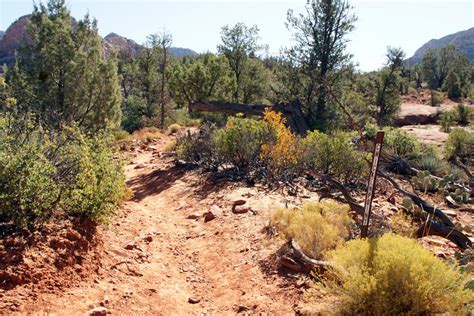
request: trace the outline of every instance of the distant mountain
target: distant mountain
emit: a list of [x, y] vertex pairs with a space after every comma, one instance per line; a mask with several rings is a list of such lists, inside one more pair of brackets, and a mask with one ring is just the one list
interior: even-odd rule
[[414, 65], [421, 62], [425, 54], [431, 49], [439, 49], [445, 46], [450, 45], [454, 45], [460, 52], [464, 53], [469, 60], [474, 60], [474, 27], [467, 30], [448, 35], [443, 37], [439, 39], [433, 39], [429, 41], [419, 48], [412, 57], [408, 58], [407, 61], [410, 65]]
[[[5, 32], [1, 31], [0, 40], [0, 65], [7, 64], [11, 65], [15, 59], [15, 52], [19, 47], [21, 42], [27, 40], [26, 28], [30, 19], [30, 15], [26, 15], [21, 17], [10, 25]], [[137, 56], [143, 48], [143, 46], [130, 39], [121, 36], [115, 33], [109, 33], [103, 40], [105, 55], [108, 56], [114, 51], [118, 51], [120, 58], [126, 59]], [[171, 47], [170, 51], [172, 55], [176, 57], [191, 56], [197, 55], [198, 54], [189, 48]]]
[[188, 48], [175, 47], [171, 47], [170, 51], [172, 56], [178, 57], [182, 57], [186, 56], [190, 57], [193, 56], [198, 55], [196, 52]]
[[26, 40], [26, 28], [29, 21], [30, 15], [26, 15], [21, 17], [11, 24], [7, 29], [3, 35], [0, 41], [0, 66], [4, 64], [12, 64], [15, 59], [14, 55], [16, 50], [19, 46], [22, 41]]

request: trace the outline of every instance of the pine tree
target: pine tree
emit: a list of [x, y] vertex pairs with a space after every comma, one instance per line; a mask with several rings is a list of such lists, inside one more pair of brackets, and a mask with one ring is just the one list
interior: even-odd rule
[[7, 70], [6, 77], [12, 88], [13, 96], [18, 100], [18, 108], [22, 111], [34, 112], [38, 120], [47, 126], [56, 128], [76, 122], [83, 130], [93, 131], [108, 126], [116, 126], [120, 119], [120, 106], [121, 98], [116, 61], [113, 56], [107, 60], [104, 58], [102, 42], [97, 30], [97, 22], [86, 15], [83, 20], [77, 22], [72, 18], [64, 0], [50, 0], [47, 5], [41, 4], [35, 7], [27, 30], [30, 40], [22, 46], [17, 55], [15, 67]]

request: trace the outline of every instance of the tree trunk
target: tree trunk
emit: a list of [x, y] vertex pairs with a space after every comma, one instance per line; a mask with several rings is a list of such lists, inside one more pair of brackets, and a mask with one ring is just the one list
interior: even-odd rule
[[282, 103], [273, 105], [255, 104], [245, 104], [221, 102], [202, 102], [198, 101], [189, 103], [189, 112], [216, 112], [234, 115], [240, 113], [247, 115], [263, 116], [266, 108], [277, 112], [281, 112], [286, 119], [288, 124], [294, 132], [301, 135], [305, 135], [308, 129], [306, 121], [298, 101], [296, 101], [289, 103]]

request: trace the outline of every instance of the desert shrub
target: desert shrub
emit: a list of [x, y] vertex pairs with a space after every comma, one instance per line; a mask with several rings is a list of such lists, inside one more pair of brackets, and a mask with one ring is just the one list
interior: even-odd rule
[[367, 174], [368, 168], [367, 160], [371, 155], [364, 152], [358, 151], [352, 141], [354, 134], [343, 132], [336, 132], [330, 135], [325, 134], [317, 131], [313, 131], [308, 134], [303, 141], [303, 159], [305, 167], [311, 169], [324, 173], [332, 175], [344, 181], [355, 181]]
[[170, 139], [163, 147], [163, 152], [168, 153], [174, 152], [176, 150], [177, 144], [177, 140], [175, 139]]
[[350, 229], [353, 222], [348, 214], [349, 206], [330, 201], [304, 204], [302, 208], [287, 209], [283, 208], [275, 210], [272, 214], [270, 222], [271, 226], [279, 232], [283, 238], [295, 240], [301, 247], [304, 253], [313, 258], [318, 259], [322, 257], [326, 251], [334, 248], [350, 236]]
[[199, 113], [194, 113], [190, 114], [187, 108], [178, 108], [180, 109], [176, 109], [169, 111], [168, 115], [165, 119], [165, 124], [170, 125], [174, 123], [186, 127], [196, 127], [200, 125], [200, 119], [196, 117]]
[[394, 232], [398, 234], [406, 237], [410, 237], [410, 238], [415, 236], [417, 229], [417, 228], [413, 223], [413, 218], [411, 215], [404, 212], [400, 210], [398, 210], [394, 215], [390, 216], [391, 227], [393, 231]]
[[446, 111], [442, 113], [438, 117], [437, 121], [440, 126], [441, 124], [441, 130], [444, 132], [449, 133], [451, 129], [451, 127], [455, 125], [457, 122], [457, 114], [453, 111]]
[[458, 104], [455, 109], [458, 123], [464, 126], [468, 125], [469, 123], [470, 118], [473, 112], [473, 109], [463, 104]]
[[190, 163], [199, 165], [206, 169], [216, 170], [221, 163], [218, 156], [216, 155], [215, 132], [215, 127], [212, 125], [203, 125], [198, 132], [194, 133], [189, 132], [177, 138], [176, 149], [176, 155], [177, 159]]
[[253, 119], [238, 117], [230, 117], [225, 127], [216, 131], [214, 138], [216, 147], [216, 153], [224, 163], [231, 164], [241, 170], [254, 167], [257, 161], [263, 144], [267, 134], [265, 126], [262, 122]]
[[365, 125], [364, 129], [367, 139], [371, 140], [375, 140], [377, 132], [379, 129], [380, 128], [376, 125], [371, 123]]
[[[121, 161], [114, 158], [114, 152], [110, 145], [112, 141], [111, 137], [105, 132], [98, 133], [93, 136], [86, 137], [74, 128], [67, 132], [54, 142], [60, 143], [64, 141], [64, 145], [59, 148], [57, 168], [59, 174], [68, 177], [61, 187], [62, 192], [59, 204], [60, 208], [69, 214], [85, 216], [95, 221], [104, 223], [113, 216], [114, 211], [125, 194], [124, 176]], [[68, 169], [73, 165], [75, 169], [73, 173], [67, 174]]]
[[432, 91], [431, 100], [431, 105], [433, 106], [437, 106], [443, 104], [444, 100], [444, 98], [443, 93], [442, 93], [438, 91], [434, 90]]
[[438, 149], [435, 145], [422, 145], [422, 153], [420, 157], [416, 160], [415, 164], [419, 170], [423, 171], [427, 171], [431, 174], [436, 176], [441, 177], [449, 173], [449, 165], [446, 160], [441, 159], [441, 154]]
[[131, 140], [132, 137], [131, 136], [127, 131], [123, 130], [114, 130], [111, 132], [113, 137], [114, 141], [119, 142], [123, 141], [127, 141]]
[[302, 149], [300, 145], [300, 139], [292, 132], [290, 128], [285, 125], [285, 120], [280, 113], [270, 111], [266, 110], [264, 118], [264, 123], [269, 132], [266, 142], [262, 146], [262, 152], [260, 156], [266, 163], [270, 171], [274, 176], [278, 177], [282, 176], [286, 178], [297, 175], [299, 172], [299, 167], [301, 160]]
[[344, 245], [340, 245], [336, 250], [330, 252], [328, 256], [336, 268], [328, 276], [323, 283], [327, 290], [339, 296], [339, 314], [380, 315], [416, 315], [448, 312], [454, 315], [460, 315], [466, 313], [464, 304], [473, 302], [473, 292], [465, 288], [465, 284], [469, 281], [470, 277], [461, 273], [458, 267], [448, 265], [423, 248], [414, 240], [390, 233], [376, 239], [363, 239], [353, 240]]
[[182, 127], [178, 124], [174, 123], [175, 124], [171, 124], [168, 128], [169, 133], [174, 134], [181, 130]]
[[160, 129], [153, 127], [148, 127], [135, 131], [132, 135], [133, 139], [142, 140], [151, 141], [155, 139], [159, 139], [164, 136]]
[[33, 228], [47, 220], [54, 214], [69, 214], [86, 216], [95, 221], [103, 222], [112, 215], [113, 210], [125, 194], [124, 177], [120, 160], [115, 158], [111, 144], [114, 139], [105, 132], [99, 132], [92, 136], [85, 136], [77, 127], [67, 127], [60, 131], [45, 131], [29, 122], [23, 125], [30, 127], [17, 131], [15, 125], [8, 125], [0, 123], [0, 218], [4, 221], [11, 221], [19, 227]]
[[52, 161], [47, 157], [46, 152], [51, 145], [43, 141], [39, 132], [30, 131], [29, 135], [25, 135], [21, 138], [17, 135], [7, 135], [4, 130], [0, 130], [0, 219], [7, 222], [12, 220], [15, 226], [32, 228], [36, 222], [41, 222], [51, 217], [56, 207], [60, 189], [58, 183], [54, 182], [54, 177], [56, 170]]
[[393, 128], [389, 128], [385, 130], [386, 132], [384, 143], [384, 148], [393, 154], [401, 158], [409, 160], [419, 158], [421, 151], [421, 145], [417, 139], [414, 136], [410, 135], [405, 131], [401, 129]]
[[121, 125], [123, 129], [131, 133], [144, 127], [144, 115], [146, 112], [146, 99], [135, 95], [130, 95], [122, 101], [122, 120]]
[[470, 132], [464, 129], [459, 128], [452, 130], [449, 134], [448, 139], [445, 145], [445, 151], [447, 160], [458, 158], [462, 160], [465, 160], [473, 157], [474, 153], [474, 132]]

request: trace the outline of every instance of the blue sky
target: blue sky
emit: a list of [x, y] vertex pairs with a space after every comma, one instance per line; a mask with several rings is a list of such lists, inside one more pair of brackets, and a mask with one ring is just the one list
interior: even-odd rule
[[[80, 18], [87, 12], [98, 19], [100, 35], [104, 36], [110, 32], [114, 32], [142, 43], [148, 34], [159, 32], [165, 29], [173, 34], [173, 45], [190, 48], [198, 52], [215, 51], [219, 41], [220, 29], [223, 25], [243, 22], [249, 25], [255, 24], [259, 27], [262, 44], [268, 44], [270, 54], [278, 54], [281, 48], [291, 46], [291, 34], [285, 27], [287, 10], [292, 9], [301, 13], [307, 0], [242, 0], [238, 1], [226, 0], [215, 1], [189, 0], [101, 0], [97, 1], [85, 0], [69, 0], [68, 5], [75, 17]], [[428, 40], [469, 28], [474, 26], [474, 0], [407, 0], [403, 1], [383, 0], [353, 0], [351, 3], [358, 18], [355, 31], [350, 35], [349, 51], [354, 55], [353, 61], [359, 64], [360, 69], [366, 71], [378, 69], [383, 63], [387, 45], [403, 48], [408, 56], [412, 55], [416, 49]], [[32, 11], [33, 0], [0, 0], [0, 30], [4, 30], [17, 18]]]

